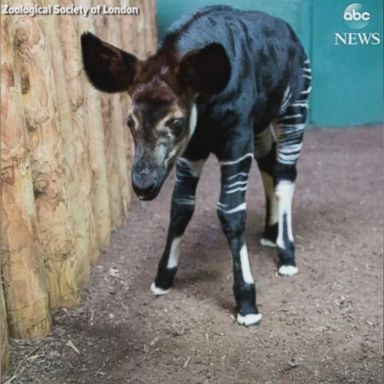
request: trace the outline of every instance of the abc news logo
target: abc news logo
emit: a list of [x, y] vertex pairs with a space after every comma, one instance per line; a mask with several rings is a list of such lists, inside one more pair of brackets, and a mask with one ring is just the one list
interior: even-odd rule
[[[379, 32], [346, 32], [340, 33], [336, 32], [335, 34], [334, 45], [379, 45], [381, 42], [381, 36]], [[366, 27], [371, 19], [371, 15], [364, 5], [357, 3], [352, 3], [346, 7], [344, 11], [343, 18], [345, 23], [348, 27], [356, 30], [360, 30]]]
[[369, 21], [370, 19], [370, 13], [368, 12], [362, 12], [357, 11], [354, 9], [351, 10], [353, 11], [345, 11], [344, 14], [344, 20], [347, 21]]

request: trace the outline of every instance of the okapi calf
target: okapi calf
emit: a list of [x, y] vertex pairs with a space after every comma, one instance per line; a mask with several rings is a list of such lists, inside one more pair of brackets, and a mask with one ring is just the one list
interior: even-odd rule
[[290, 276], [298, 272], [295, 260], [291, 209], [296, 176], [296, 165], [302, 146], [310, 89], [311, 71], [308, 60], [301, 44], [289, 25], [283, 21], [260, 12], [240, 11], [223, 5], [205, 8], [175, 23], [169, 30], [162, 45], [154, 55], [143, 61], [128, 53], [106, 43], [88, 32], [81, 37], [84, 67], [90, 81], [97, 89], [106, 92], [129, 92], [133, 102], [127, 120], [135, 145], [135, 154], [132, 170], [132, 187], [141, 200], [150, 200], [155, 198], [172, 167], [176, 163], [176, 181], [172, 198], [171, 217], [165, 249], [160, 261], [156, 278], [151, 288], [155, 296], [167, 293], [172, 285], [178, 265], [180, 241], [194, 210], [196, 189], [203, 165], [211, 152], [219, 159], [221, 171], [221, 190], [217, 211], [232, 254], [234, 278], [234, 294], [237, 306], [237, 321], [247, 326], [258, 323], [262, 317], [257, 308], [254, 282], [248, 258], [245, 234], [246, 220], [245, 196], [249, 171], [254, 156], [261, 172], [266, 198], [266, 220], [261, 245], [277, 247], [279, 275]]

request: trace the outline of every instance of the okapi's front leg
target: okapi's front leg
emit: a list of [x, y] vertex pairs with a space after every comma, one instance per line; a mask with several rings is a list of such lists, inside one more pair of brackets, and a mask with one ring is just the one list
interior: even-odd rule
[[245, 236], [246, 222], [246, 211], [245, 194], [247, 187], [248, 175], [252, 160], [253, 155], [249, 153], [239, 158], [232, 160], [221, 161], [221, 188], [220, 199], [217, 205], [219, 219], [220, 219], [223, 231], [228, 241], [231, 251], [233, 262], [234, 283], [233, 287], [237, 308], [237, 322], [247, 326], [259, 323], [262, 317], [257, 308], [255, 286], [249, 262]]
[[205, 160], [192, 161], [182, 157], [179, 160], [176, 167], [176, 181], [172, 197], [170, 220], [165, 248], [158, 266], [157, 276], [151, 287], [152, 292], [156, 295], [167, 294], [173, 283], [177, 270], [180, 252], [180, 246], [181, 238], [194, 212], [196, 188]]

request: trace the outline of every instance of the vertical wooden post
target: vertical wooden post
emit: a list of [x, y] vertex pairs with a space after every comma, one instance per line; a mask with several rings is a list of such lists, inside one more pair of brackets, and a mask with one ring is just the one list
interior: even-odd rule
[[[86, 114], [84, 102], [83, 84], [81, 82], [82, 65], [78, 31], [77, 30], [77, 18], [70, 15], [60, 15], [58, 24], [60, 33], [59, 34], [63, 52], [65, 80], [71, 109], [72, 123], [72, 130], [65, 135], [63, 140], [66, 146], [73, 146], [74, 155], [72, 158], [73, 162], [70, 166], [72, 183], [69, 186], [69, 194], [72, 204], [72, 214], [76, 231], [78, 252], [83, 263], [83, 272], [79, 276], [79, 282], [83, 283], [87, 281], [89, 277], [89, 263], [91, 257], [95, 262], [98, 258], [98, 245], [96, 239], [96, 230], [91, 201], [91, 182], [90, 165], [88, 149], [88, 136], [86, 132]], [[60, 5], [68, 7], [74, 7], [73, 0], [62, 0]]]
[[[33, 185], [38, 221], [39, 236], [43, 251], [50, 305], [54, 308], [61, 306], [72, 306], [79, 304], [79, 292], [77, 276], [82, 273], [84, 264], [78, 256], [76, 246], [76, 234], [73, 229], [67, 186], [70, 180], [70, 176], [62, 155], [63, 144], [58, 125], [57, 104], [52, 62], [43, 28], [44, 22], [40, 17], [32, 17], [19, 15], [10, 19], [8, 35], [14, 37], [15, 55], [15, 66], [17, 75], [21, 77], [22, 101], [28, 136], [29, 149], [31, 154], [31, 162]], [[13, 2], [13, 5], [35, 6], [31, 0], [21, 2]]]
[[[85, 78], [84, 70], [81, 79], [84, 86], [84, 101], [86, 113], [84, 122], [88, 140], [88, 148], [91, 173], [91, 197], [96, 228], [98, 244], [102, 249], [108, 245], [110, 240], [111, 222], [109, 203], [107, 175], [105, 152], [105, 142], [103, 126], [103, 120], [101, 112], [101, 102], [99, 92], [94, 90]], [[80, 37], [81, 33], [88, 31], [95, 33], [93, 21], [93, 17], [78, 16], [78, 21], [79, 31], [78, 36]], [[92, 5], [90, 0], [80, 1], [82, 0], [76, 0], [76, 5], [81, 5], [90, 7]], [[92, 256], [90, 261], [96, 261]]]
[[[55, 52], [50, 57], [55, 87], [49, 91], [57, 102], [57, 114], [56, 118], [57, 128], [62, 141], [61, 151], [63, 164], [63, 169], [66, 173], [68, 196], [68, 207], [70, 214], [70, 218], [75, 234], [76, 232], [76, 223], [73, 212], [76, 212], [77, 206], [75, 202], [78, 197], [76, 191], [77, 181], [74, 176], [77, 170], [76, 155], [72, 122], [72, 114], [64, 71], [64, 59], [62, 46], [57, 32], [59, 28], [57, 15], [51, 15], [42, 20], [45, 33], [50, 52]], [[74, 243], [73, 245], [76, 259], [84, 258], [84, 253], [81, 253], [81, 247], [79, 250], [79, 236], [75, 235], [73, 239]], [[88, 259], [84, 268], [80, 264], [78, 270], [80, 272], [80, 280], [86, 280], [89, 275]], [[54, 3], [50, 1], [39, 1], [38, 5], [46, 6]], [[84, 269], [87, 272], [84, 278]]]
[[156, 2], [149, 0], [141, 0], [143, 11], [141, 12], [140, 19], [142, 20], [144, 27], [142, 30], [143, 35], [141, 44], [142, 50], [140, 54], [146, 58], [150, 55], [153, 54], [156, 48], [157, 37], [156, 26]]
[[[68, 205], [71, 215], [71, 220], [75, 234], [74, 241], [74, 246], [78, 263], [77, 278], [80, 284], [88, 281], [90, 273], [89, 252], [90, 237], [92, 225], [92, 217], [88, 221], [87, 210], [88, 205], [87, 201], [79, 208], [82, 198], [80, 186], [86, 184], [87, 178], [80, 182], [79, 171], [80, 163], [79, 165], [76, 141], [77, 137], [75, 133], [76, 128], [72, 122], [72, 112], [68, 90], [68, 83], [65, 76], [64, 63], [67, 64], [63, 54], [63, 49], [57, 32], [59, 28], [57, 16], [52, 15], [49, 17], [45, 17], [41, 20], [41, 24], [46, 36], [49, 52], [55, 52], [50, 57], [54, 79], [54, 87], [51, 91], [54, 100], [57, 100], [57, 126], [63, 144], [61, 151], [64, 164], [64, 168], [67, 174]], [[39, 5], [46, 6], [53, 2], [47, 1], [38, 1]]]
[[2, 281], [0, 281], [0, 343], [0, 347], [1, 351], [0, 352], [0, 378], [8, 370], [9, 362], [9, 345], [8, 336], [7, 316], [4, 297], [2, 285]]
[[[42, 254], [38, 239], [38, 233], [29, 152], [27, 142], [20, 95], [21, 86], [19, 77], [14, 65], [14, 36], [9, 27], [13, 18], [2, 16], [1, 21], [1, 191], [1, 254], [2, 280], [4, 284], [4, 292], [7, 304], [9, 325], [11, 333], [14, 337], [21, 338], [40, 337], [49, 333], [51, 322], [48, 305], [48, 297], [43, 278], [43, 265]], [[5, 306], [1, 303], [2, 311], [5, 317]], [[24, 88], [26, 85], [24, 77]]]
[[157, 39], [157, 22], [156, 18], [157, 10], [157, 3], [150, 0], [144, 0], [147, 2], [148, 6], [148, 11], [150, 16], [147, 22], [150, 29], [149, 30], [149, 37], [148, 46], [150, 50], [150, 53], [154, 53], [156, 51], [158, 42]]
[[[136, 29], [137, 23], [136, 18], [142, 16], [133, 16], [122, 17], [120, 23], [121, 48], [130, 53], [137, 55], [137, 41]], [[124, 129], [125, 142], [126, 146], [125, 150], [128, 168], [131, 170], [133, 156], [134, 154], [134, 147], [131, 134], [128, 129]], [[125, 95], [121, 99], [122, 105], [125, 111], [128, 111], [130, 106], [131, 102], [129, 95]], [[124, 6], [126, 3], [124, 0], [120, 0], [120, 6]], [[130, 171], [128, 175], [129, 179], [129, 184], [131, 184], [131, 178]], [[140, 7], [140, 3], [134, 4]], [[132, 196], [132, 190], [131, 193]]]
[[[110, 129], [113, 131], [115, 151], [115, 155], [117, 158], [119, 183], [121, 191], [123, 214], [127, 216], [131, 198], [129, 170], [126, 154], [127, 145], [126, 144], [127, 136], [125, 132], [129, 131], [126, 123], [128, 112], [128, 93], [126, 92], [121, 94], [113, 95], [111, 109], [111, 125]], [[108, 22], [107, 41], [118, 47], [122, 47], [121, 32], [121, 22], [122, 16], [117, 16], [112, 18], [108, 17]], [[105, 3], [108, 6], [115, 6], [115, 0], [106, 0]]]
[[[114, 229], [118, 227], [121, 223], [121, 218], [123, 210], [123, 205], [122, 192], [120, 187], [119, 174], [119, 163], [118, 158], [116, 155], [116, 140], [114, 127], [116, 123], [116, 114], [112, 112], [113, 104], [119, 104], [118, 95], [100, 94], [101, 102], [105, 143], [105, 151], [108, 187], [109, 201], [111, 221], [111, 227]], [[101, 39], [108, 40], [108, 31], [111, 17], [107, 16], [95, 16], [95, 27], [96, 33]], [[98, 0], [93, 0], [93, 5], [98, 5]]]

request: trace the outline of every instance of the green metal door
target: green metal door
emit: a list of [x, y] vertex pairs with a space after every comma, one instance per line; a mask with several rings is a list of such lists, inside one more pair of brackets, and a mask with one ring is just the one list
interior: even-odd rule
[[[364, 0], [363, 6], [365, 10], [369, 11], [370, 19], [367, 25], [360, 29], [352, 29], [344, 19], [344, 10], [352, 2], [343, 0], [221, 0], [217, 1], [209, 0], [158, 0], [158, 22], [160, 39], [164, 36], [166, 28], [184, 13], [194, 11], [204, 6], [218, 3], [232, 6], [242, 9], [257, 9], [286, 20], [296, 32], [301, 40], [310, 58], [313, 69], [313, 88], [310, 105], [309, 119], [312, 124], [318, 126], [345, 126], [378, 123], [383, 121], [383, 43], [373, 45], [373, 40], [368, 44], [361, 44], [358, 34], [379, 33], [381, 41], [383, 32], [383, 0]], [[352, 34], [352, 43], [358, 41], [356, 45], [341, 44], [335, 45], [335, 33]]]
[[[325, 126], [343, 126], [379, 123], [383, 121], [383, 43], [378, 44], [373, 40], [365, 44], [370, 33], [380, 33], [380, 40], [383, 40], [383, 0], [365, 0], [361, 2], [370, 13], [370, 20], [366, 27], [359, 29], [352, 28], [344, 19], [344, 11], [351, 1], [339, 0], [314, 0], [313, 5], [312, 20], [312, 47], [311, 52], [313, 72], [312, 109], [311, 119], [316, 125]], [[360, 40], [365, 34], [365, 40]], [[342, 37], [342, 40], [338, 39], [338, 35]]]

